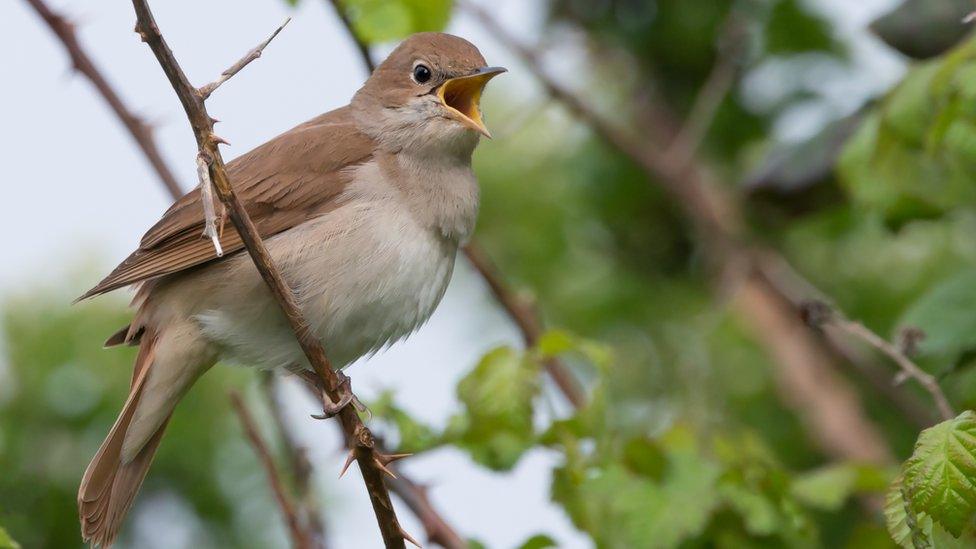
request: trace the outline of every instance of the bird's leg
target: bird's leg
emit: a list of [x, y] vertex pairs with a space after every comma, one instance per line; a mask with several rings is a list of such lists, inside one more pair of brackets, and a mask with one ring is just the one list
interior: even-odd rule
[[324, 388], [320, 379], [314, 372], [306, 371], [302, 371], [301, 375], [308, 382], [312, 383], [319, 392], [323, 407], [323, 414], [311, 414], [314, 419], [327, 419], [336, 416], [342, 409], [351, 404], [360, 412], [370, 413], [368, 409], [355, 395], [351, 389], [351, 379], [341, 371], [336, 371], [339, 382], [338, 388], [339, 392], [339, 402], [333, 402]]

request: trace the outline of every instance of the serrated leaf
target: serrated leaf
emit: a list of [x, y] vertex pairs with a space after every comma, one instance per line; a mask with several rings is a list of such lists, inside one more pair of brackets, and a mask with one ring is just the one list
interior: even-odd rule
[[904, 489], [912, 510], [917, 514], [925, 513], [955, 536], [959, 537], [967, 526], [971, 525], [976, 514], [976, 412], [966, 411], [954, 419], [946, 421], [923, 431], [920, 435], [912, 455], [904, 465]]
[[539, 366], [537, 362], [507, 346], [492, 350], [484, 356], [475, 369], [461, 380], [457, 387], [457, 396], [466, 409], [467, 420], [459, 441], [471, 454], [475, 460], [491, 468], [503, 470], [511, 468], [519, 458], [535, 441], [533, 422], [533, 400], [539, 389]]
[[891, 484], [886, 494], [884, 509], [884, 513], [886, 521], [886, 527], [894, 542], [905, 549], [914, 549], [912, 541], [912, 529], [908, 521], [906, 502], [905, 501], [902, 494], [902, 478], [900, 477]]
[[953, 368], [963, 356], [976, 349], [976, 272], [967, 269], [934, 285], [913, 304], [908, 309], [899, 321], [900, 326], [920, 328], [926, 335], [919, 345], [919, 351], [922, 358], [933, 364], [931, 369], [937, 373], [943, 373]]

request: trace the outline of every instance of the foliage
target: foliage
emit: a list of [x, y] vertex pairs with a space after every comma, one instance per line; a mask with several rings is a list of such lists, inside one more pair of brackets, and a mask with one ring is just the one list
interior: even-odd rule
[[[484, 107], [497, 138], [480, 146], [474, 161], [484, 193], [477, 237], [522, 296], [536, 303], [550, 329], [532, 348], [496, 347], [470, 368], [456, 388], [458, 406], [442, 429], [423, 423], [396, 402], [408, 396], [389, 391], [370, 404], [376, 430], [398, 451], [419, 453], [445, 447], [461, 449], [476, 464], [504, 475], [532, 450], [557, 457], [551, 475], [550, 498], [597, 547], [890, 547], [970, 547], [976, 544], [976, 416], [970, 411], [921, 432], [914, 410], [934, 408], [911, 383], [892, 389], [880, 361], [868, 363], [875, 378], [846, 367], [856, 394], [896, 455], [909, 458], [899, 473], [887, 467], [834, 459], [823, 450], [777, 384], [776, 361], [724, 299], [738, 281], [722, 279], [720, 299], [698, 238], [679, 206], [636, 165], [548, 102], [527, 103], [520, 87], [517, 93], [487, 93]], [[706, 129], [700, 153], [716, 179], [742, 200], [746, 238], [778, 250], [847, 314], [892, 339], [906, 326], [925, 332], [914, 358], [942, 384], [956, 409], [976, 408], [976, 40], [948, 32], [933, 0], [905, 2], [874, 27], [894, 48], [931, 59], [910, 67], [900, 83], [845, 116], [784, 155], [774, 132], [831, 86], [844, 88], [850, 45], [816, 3], [803, 0], [556, 1], [546, 4], [540, 45], [572, 37], [572, 88], [633, 135], [646, 133], [649, 108], [668, 106], [676, 124], [689, 113], [718, 60], [730, 50], [729, 27], [744, 33], [734, 81]], [[127, 320], [120, 307], [89, 305], [72, 311], [42, 295], [30, 295], [3, 306], [9, 380], [0, 385], [0, 522], [26, 547], [77, 547], [74, 491], [83, 466], [107, 428], [128, 385], [131, 350], [101, 352], [94, 344]], [[223, 391], [250, 376], [226, 370], [208, 375], [175, 417], [145, 492], [173, 496], [197, 519], [203, 546], [268, 546], [284, 540], [256, 465], [226, 416]], [[444, 29], [453, 11], [450, 0], [344, 0], [357, 36], [371, 44], [390, 42], [417, 31]], [[585, 407], [569, 412], [551, 393], [543, 364], [554, 356], [568, 365], [588, 387]], [[542, 531], [523, 541], [521, 549], [557, 546], [561, 540]], [[884, 493], [887, 530], [871, 510]], [[762, 182], [745, 190], [733, 183], [746, 180]]]

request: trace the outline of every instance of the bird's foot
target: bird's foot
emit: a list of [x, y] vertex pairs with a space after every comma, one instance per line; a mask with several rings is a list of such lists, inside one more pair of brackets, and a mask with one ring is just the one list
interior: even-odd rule
[[339, 394], [339, 399], [337, 403], [332, 400], [324, 389], [320, 389], [320, 393], [323, 407], [323, 412], [320, 414], [312, 414], [311, 417], [322, 420], [334, 417], [340, 413], [342, 409], [351, 404], [358, 410], [366, 408], [353, 393], [351, 389], [351, 382], [350, 378], [340, 371], [336, 372], [339, 382], [338, 388]]

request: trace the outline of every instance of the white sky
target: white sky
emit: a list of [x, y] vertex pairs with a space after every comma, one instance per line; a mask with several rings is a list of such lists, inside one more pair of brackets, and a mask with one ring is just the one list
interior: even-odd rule
[[[71, 280], [77, 292], [96, 282], [99, 274], [133, 250], [143, 232], [171, 202], [125, 131], [84, 78], [72, 76], [60, 44], [23, 1], [0, 3], [0, 74], [6, 75], [0, 94], [0, 161], [4, 166], [0, 220], [5, 260], [0, 265], [0, 299], [44, 282], [63, 284], [81, 263], [93, 266], [87, 278]], [[228, 159], [315, 115], [345, 104], [364, 79], [362, 64], [324, 1], [304, 0], [291, 23], [258, 60], [219, 90], [207, 104], [211, 113], [223, 121], [217, 131], [234, 145], [224, 152]], [[431, 322], [412, 339], [350, 370], [358, 393], [366, 399], [383, 387], [397, 387], [399, 402], [421, 418], [440, 425], [455, 408], [454, 385], [486, 349], [504, 342], [518, 343], [517, 334], [492, 306], [482, 284], [461, 264], [444, 301]], [[512, 474], [498, 475], [476, 467], [460, 452], [446, 451], [407, 461], [403, 468], [418, 481], [435, 481], [432, 497], [435, 505], [462, 534], [488, 542], [491, 547], [514, 547], [536, 532], [550, 533], [567, 549], [591, 545], [548, 500], [549, 472], [556, 457], [539, 451], [524, 458]], [[81, 42], [130, 106], [157, 124], [157, 139], [164, 155], [188, 189], [194, 183], [194, 143], [177, 100], [149, 51], [132, 31], [134, 19], [128, 2], [50, 2], [78, 22]], [[194, 2], [185, 0], [153, 3], [160, 27], [194, 83], [206, 82], [259, 42], [290, 13], [282, 0]], [[331, 447], [317, 446], [313, 456], [333, 503], [343, 502], [326, 513], [335, 547], [380, 547], [372, 514], [357, 474], [338, 482], [330, 480], [341, 464], [336, 438]], [[518, 64], [473, 22], [461, 16], [449, 29], [479, 44], [489, 63], [517, 69], [489, 87], [488, 95], [519, 88]], [[516, 0], [489, 2], [508, 28], [534, 38], [540, 17], [538, 4]], [[856, 28], [893, 0], [819, 0], [824, 9]], [[316, 442], [335, 428], [303, 419], [308, 410], [296, 399], [293, 413], [308, 442]], [[419, 538], [424, 531], [402, 503], [398, 511], [407, 529]]]

